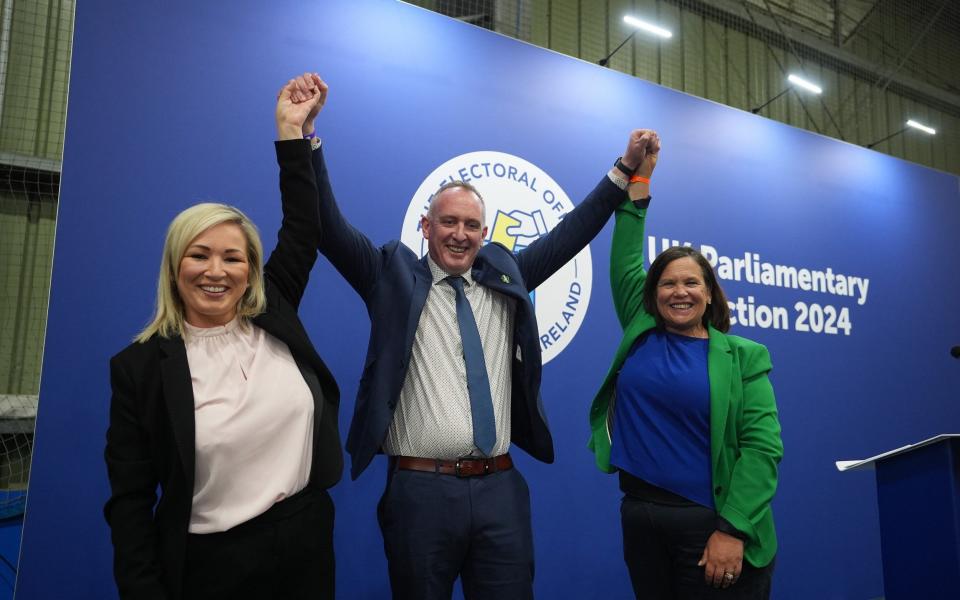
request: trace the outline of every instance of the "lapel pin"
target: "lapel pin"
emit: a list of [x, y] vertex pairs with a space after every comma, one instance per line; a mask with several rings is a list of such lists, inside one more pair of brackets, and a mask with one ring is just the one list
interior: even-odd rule
[[501, 274], [500, 278], [503, 283], [506, 284], [510, 284], [511, 280], [509, 276], [505, 274]]

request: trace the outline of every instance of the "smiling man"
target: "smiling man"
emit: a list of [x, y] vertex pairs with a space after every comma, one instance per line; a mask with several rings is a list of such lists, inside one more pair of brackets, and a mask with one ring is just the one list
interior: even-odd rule
[[451, 275], [461, 275], [470, 269], [487, 234], [483, 201], [473, 186], [461, 181], [454, 181], [443, 186], [435, 193], [427, 215], [421, 218], [421, 228], [424, 238], [428, 240], [428, 248], [430, 257], [442, 270]]
[[[318, 248], [362, 297], [371, 319], [370, 340], [347, 444], [352, 457], [352, 477], [358, 477], [379, 451], [389, 456], [388, 483], [378, 509], [394, 599], [449, 600], [456, 578], [461, 578], [466, 599], [532, 599], [534, 563], [528, 487], [509, 456], [511, 442], [542, 462], [553, 462], [553, 445], [540, 400], [541, 359], [536, 316], [529, 294], [591, 242], [626, 196], [624, 189], [656, 135], [646, 130], [631, 131], [625, 153], [588, 196], [550, 232], [516, 255], [497, 243], [482, 245], [486, 232], [483, 199], [473, 185], [457, 180], [439, 188], [420, 224], [429, 252], [422, 259], [397, 239], [379, 247], [344, 219], [334, 199], [319, 143], [314, 153], [323, 235]], [[316, 87], [326, 93], [326, 85], [315, 74], [299, 77], [304, 99], [311, 98]], [[314, 138], [313, 114], [304, 126], [303, 136]]]

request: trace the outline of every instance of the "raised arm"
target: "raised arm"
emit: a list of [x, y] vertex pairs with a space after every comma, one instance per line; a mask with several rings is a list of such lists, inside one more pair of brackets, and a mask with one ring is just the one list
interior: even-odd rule
[[658, 160], [660, 147], [659, 138], [655, 132], [647, 131], [638, 138], [638, 144], [644, 145], [643, 157], [628, 188], [629, 199], [618, 208], [615, 215], [615, 224], [610, 259], [610, 275], [612, 295], [615, 308], [621, 327], [625, 328], [642, 308], [642, 292], [647, 273], [644, 264], [644, 230], [646, 210], [650, 199], [650, 180]]
[[278, 93], [275, 115], [278, 141], [274, 142], [280, 172], [279, 181], [283, 217], [276, 247], [264, 265], [264, 273], [279, 290], [283, 297], [294, 306], [298, 306], [303, 294], [317, 256], [316, 247], [320, 236], [321, 224], [315, 201], [317, 188], [310, 157], [310, 142], [302, 138], [301, 131], [308, 114], [322, 106], [325, 94], [315, 88], [310, 97], [298, 103], [293, 100], [294, 93], [299, 94], [297, 83], [291, 79]]
[[[318, 141], [312, 154], [312, 163], [317, 185], [317, 194], [314, 198], [319, 210], [322, 230], [317, 247], [353, 288], [365, 299], [378, 280], [383, 257], [381, 251], [366, 236], [347, 221], [336, 203], [325, 162], [321, 146]], [[297, 88], [292, 95], [294, 101], [306, 102], [310, 97], [311, 90], [317, 90], [322, 96], [321, 106], [327, 97], [328, 85], [315, 73], [307, 73], [294, 79]], [[319, 113], [319, 108], [314, 107], [307, 115], [300, 132], [302, 136], [316, 138], [315, 119]]]
[[[534, 289], [579, 253], [596, 236], [606, 223], [616, 207], [625, 199], [625, 191], [613, 181], [618, 180], [626, 184], [629, 175], [615, 166], [607, 173], [590, 194], [549, 233], [543, 236], [516, 256], [528, 290]], [[640, 143], [645, 130], [634, 130], [629, 137], [627, 147], [620, 161], [629, 171], [641, 164], [646, 151], [646, 140]]]

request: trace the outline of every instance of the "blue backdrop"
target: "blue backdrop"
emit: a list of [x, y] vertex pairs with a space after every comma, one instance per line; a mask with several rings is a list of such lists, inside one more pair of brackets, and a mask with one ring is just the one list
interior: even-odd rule
[[[736, 325], [733, 332], [760, 341], [770, 348], [786, 451], [775, 508], [780, 544], [774, 595], [777, 599], [870, 598], [882, 595], [879, 537], [873, 474], [835, 472], [834, 459], [859, 458], [960, 427], [960, 364], [947, 353], [960, 339], [957, 225], [960, 221], [958, 178], [689, 96], [392, 1], [325, 1], [119, 3], [93, 0], [78, 4], [67, 135], [41, 401], [16, 598], [114, 598], [109, 534], [100, 510], [109, 493], [102, 456], [109, 401], [108, 358], [127, 344], [150, 315], [165, 226], [180, 209], [209, 198], [236, 204], [255, 218], [270, 246], [279, 223], [272, 115], [277, 88], [293, 74], [319, 70], [332, 89], [319, 123], [337, 195], [347, 216], [379, 243], [400, 236], [408, 205], [427, 176], [448, 159], [473, 151], [495, 151], [522, 157], [550, 176], [577, 203], [622, 152], [630, 128], [658, 129], [664, 143], [648, 225], [649, 235], [714, 248], [720, 266], [735, 259], [753, 264], [722, 283], [746, 321], [752, 304], [755, 326]], [[557, 464], [543, 466], [519, 452], [518, 463], [531, 484], [539, 598], [626, 598], [631, 595], [620, 548], [617, 480], [595, 470], [586, 447], [588, 406], [620, 336], [608, 291], [609, 226], [592, 244], [592, 296], [575, 339], [545, 367], [543, 394], [557, 444]], [[382, 458], [356, 482], [346, 479], [334, 489], [339, 598], [388, 598], [385, 562], [374, 510], [385, 480]], [[302, 307], [305, 324], [342, 387], [341, 429], [348, 428], [368, 332], [366, 312], [351, 288], [321, 259]], [[869, 280], [865, 299], [861, 282], [852, 295], [747, 281], [745, 273], [766, 268], [801, 271]], [[762, 327], [764, 306], [782, 319], [782, 328]]]

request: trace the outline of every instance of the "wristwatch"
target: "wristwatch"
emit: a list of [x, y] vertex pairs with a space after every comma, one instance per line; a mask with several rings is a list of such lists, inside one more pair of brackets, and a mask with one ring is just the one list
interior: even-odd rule
[[302, 137], [309, 140], [311, 145], [311, 150], [316, 151], [321, 145], [321, 140], [315, 131]]
[[634, 174], [636, 170], [636, 167], [631, 169], [625, 165], [622, 161], [622, 156], [618, 157], [613, 166], [624, 173], [628, 178]]

